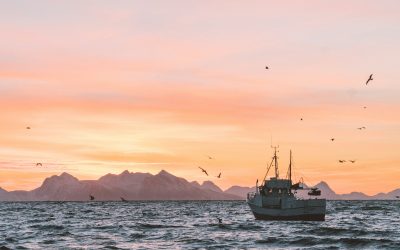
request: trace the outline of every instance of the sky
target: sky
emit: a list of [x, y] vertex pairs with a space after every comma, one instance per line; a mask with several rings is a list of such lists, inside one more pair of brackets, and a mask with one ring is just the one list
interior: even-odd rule
[[[357, 191], [373, 194], [400, 188], [400, 74], [398, 68], [400, 36], [400, 1], [394, 1], [215, 1], [58, 1], [0, 0], [0, 187], [9, 190], [30, 190], [40, 186], [45, 177], [67, 172], [81, 179], [96, 179], [108, 173], [118, 174], [123, 171], [157, 173], [162, 169], [191, 181], [211, 180], [224, 189], [233, 185], [254, 186], [257, 179], [262, 179], [272, 156], [271, 144], [279, 147], [279, 162], [281, 177], [285, 177], [289, 159], [289, 150], [293, 152], [294, 180], [304, 179], [309, 186], [325, 180], [337, 193]], [[207, 177], [197, 167], [204, 167], [211, 174]], [[365, 84], [371, 73], [374, 80]], [[221, 171], [222, 179], [215, 178]], [[43, 167], [35, 167], [39, 161]], [[341, 164], [337, 160], [348, 160]]]

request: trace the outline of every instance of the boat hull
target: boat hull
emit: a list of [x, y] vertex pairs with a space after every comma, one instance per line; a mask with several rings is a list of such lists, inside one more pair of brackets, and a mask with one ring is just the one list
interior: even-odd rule
[[296, 215], [292, 215], [284, 216], [286, 215], [281, 216], [279, 215], [275, 216], [271, 215], [260, 214], [253, 212], [254, 215], [257, 220], [276, 220], [295, 221], [325, 221], [325, 214], [310, 214]]
[[317, 200], [313, 199], [309, 200], [293, 200], [289, 202], [283, 202], [283, 204], [288, 206], [281, 206], [278, 208], [265, 207], [260, 204], [249, 202], [248, 203], [256, 219], [261, 220], [289, 220], [312, 221], [325, 221], [326, 205], [326, 200], [324, 199]]

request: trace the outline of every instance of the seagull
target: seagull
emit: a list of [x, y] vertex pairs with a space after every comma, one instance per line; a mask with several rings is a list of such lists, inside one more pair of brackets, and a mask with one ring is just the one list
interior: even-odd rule
[[362, 127], [360, 127], [356, 129], [363, 130], [361, 129], [366, 129], [366, 127], [364, 126]]
[[217, 217], [218, 223], [221, 224], [222, 224], [222, 218]]
[[91, 201], [95, 199], [95, 197], [91, 195], [90, 196], [89, 194], [90, 198]]
[[334, 138], [329, 139], [332, 141], [333, 141], [336, 139]]
[[217, 178], [221, 178], [221, 174], [220, 172], [218, 176], [216, 176]]
[[41, 167], [42, 165], [42, 163], [36, 163], [36, 167]]
[[348, 160], [352, 163], [355, 163], [357, 161], [355, 160]]
[[343, 163], [347, 161], [345, 160], [339, 160], [339, 163]]
[[208, 174], [206, 170], [200, 167], [198, 168], [202, 170], [202, 172], [204, 172], [208, 177]]
[[370, 78], [366, 81], [366, 85], [368, 85], [369, 81], [373, 80], [373, 77], [372, 79], [373, 74], [372, 74], [368, 77]]

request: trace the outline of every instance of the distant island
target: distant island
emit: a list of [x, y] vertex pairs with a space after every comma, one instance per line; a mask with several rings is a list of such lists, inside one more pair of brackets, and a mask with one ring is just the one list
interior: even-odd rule
[[[255, 191], [255, 187], [247, 187], [233, 186], [224, 191], [211, 181], [205, 181], [200, 185], [197, 181], [189, 182], [183, 178], [177, 177], [164, 170], [155, 175], [148, 173], [133, 173], [126, 170], [118, 175], [112, 174], [108, 174], [96, 180], [79, 180], [68, 173], [64, 173], [46, 178], [40, 187], [30, 191], [6, 191], [0, 187], [0, 201], [88, 201], [91, 194], [99, 201], [112, 201], [121, 200], [121, 196], [125, 200], [244, 200], [248, 192]], [[400, 195], [400, 188], [387, 193], [380, 193], [370, 196], [360, 192], [354, 192], [347, 194], [336, 194], [325, 181], [316, 185], [322, 192], [322, 197], [332, 200], [369, 200], [374, 199], [385, 200], [396, 199], [395, 197]], [[307, 198], [306, 191], [297, 191], [300, 197]]]

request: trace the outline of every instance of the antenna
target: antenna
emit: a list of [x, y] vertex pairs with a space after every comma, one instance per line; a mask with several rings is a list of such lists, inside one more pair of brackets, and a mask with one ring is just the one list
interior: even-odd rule
[[278, 146], [272, 146], [271, 144], [271, 148], [274, 148], [274, 153], [273, 160], [275, 168], [275, 176], [277, 180], [279, 177], [278, 161], [277, 160], [278, 158], [276, 154], [276, 153], [280, 151], [277, 151], [278, 147], [279, 149], [279, 144]]

